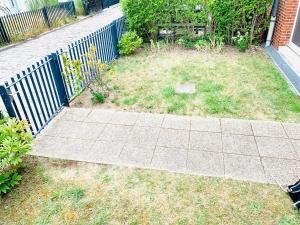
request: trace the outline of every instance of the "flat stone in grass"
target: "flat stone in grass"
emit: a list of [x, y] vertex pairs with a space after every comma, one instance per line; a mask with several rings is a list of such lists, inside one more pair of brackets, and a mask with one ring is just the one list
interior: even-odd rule
[[195, 84], [181, 84], [183, 85], [178, 85], [176, 88], [176, 93], [179, 94], [193, 94], [197, 91], [196, 90]]

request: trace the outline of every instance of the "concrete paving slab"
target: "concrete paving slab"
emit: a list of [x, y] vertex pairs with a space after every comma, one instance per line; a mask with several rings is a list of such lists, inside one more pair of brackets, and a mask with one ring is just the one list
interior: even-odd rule
[[300, 139], [300, 124], [288, 123], [283, 123], [284, 128], [289, 138], [296, 139]]
[[54, 130], [57, 129], [56, 136], [60, 137], [71, 138], [83, 139], [92, 140], [97, 140], [97, 139], [101, 133], [105, 125], [103, 124], [87, 123], [72, 121], [62, 121], [55, 126]]
[[140, 146], [148, 146], [155, 147], [155, 146], [157, 142], [160, 131], [160, 128], [148, 127], [142, 127], [136, 126], [132, 128], [131, 134], [128, 138], [127, 143]]
[[126, 144], [121, 153], [120, 158], [121, 162], [125, 164], [133, 165], [146, 166], [150, 166], [150, 165], [153, 155], [155, 147], [149, 146], [137, 146], [129, 144]]
[[125, 144], [121, 142], [105, 141], [96, 141], [93, 146], [90, 150], [86, 152], [86, 154], [89, 162], [100, 163], [106, 163], [111, 164], [120, 162], [119, 155], [120, 155]]
[[251, 130], [251, 125], [250, 121], [246, 120], [233, 119], [229, 119], [225, 118], [226, 119], [221, 119], [221, 125], [222, 131], [223, 133], [234, 134], [249, 135], [253, 135], [252, 128]]
[[287, 136], [284, 129], [283, 128], [282, 124], [280, 122], [266, 121], [251, 121], [251, 123], [253, 130], [255, 136], [263, 136], [274, 137], [278, 137], [287, 138]]
[[75, 110], [66, 110], [66, 114], [65, 112], [63, 116], [61, 116], [60, 120], [71, 121], [83, 122], [92, 110], [90, 109], [83, 108], [79, 108]]
[[247, 180], [259, 182], [266, 182], [267, 180], [265, 175], [264, 170], [259, 157], [253, 156], [238, 155], [230, 154], [224, 154], [225, 173], [225, 177], [230, 178], [241, 180]]
[[195, 131], [191, 131], [190, 136], [190, 149], [198, 150], [203, 151], [209, 151], [218, 152], [222, 152], [222, 142], [221, 133], [200, 132]]
[[223, 152], [226, 153], [231, 153], [247, 155], [259, 156], [259, 154], [255, 140], [253, 136], [239, 135], [235, 135], [225, 134], [222, 136], [223, 144]]
[[189, 131], [183, 130], [164, 129], [163, 128], [160, 132], [160, 133], [157, 145], [162, 147], [179, 148], [183, 148], [187, 149], [188, 148], [189, 138]]
[[65, 143], [67, 143], [67, 138], [54, 137], [48, 136], [42, 136], [35, 140], [34, 141], [34, 147], [30, 154], [35, 155], [43, 156], [48, 157], [54, 157], [61, 152], [63, 152], [65, 151], [64, 146]]
[[268, 181], [266, 182], [273, 183], [278, 183], [287, 185], [288, 184], [292, 184], [299, 180], [300, 168], [300, 162], [296, 160], [276, 159], [272, 158], [268, 158], [262, 157], [262, 161]]
[[258, 148], [260, 155], [264, 157], [270, 157], [288, 159], [297, 159], [297, 155], [290, 140], [282, 138], [261, 137], [260, 137], [256, 137]]
[[223, 153], [210, 152], [200, 151], [189, 150], [188, 152], [187, 169], [193, 173], [194, 173], [206, 176], [214, 176], [223, 177], [224, 175]]
[[189, 130], [190, 128], [190, 119], [189, 117], [181, 116], [170, 115], [166, 115], [163, 122], [162, 126], [163, 128], [176, 129]]
[[300, 160], [300, 140], [291, 140], [292, 143], [295, 151], [296, 151], [298, 160]]
[[166, 115], [160, 114], [143, 113], [139, 114], [136, 124], [138, 126], [157, 127], [161, 127], [165, 116]]
[[110, 119], [110, 123], [114, 124], [127, 125], [134, 125], [137, 120], [139, 115], [138, 113], [128, 112], [115, 112], [111, 120]]
[[98, 140], [111, 141], [119, 141], [126, 142], [129, 137], [130, 137], [132, 133], [133, 126], [118, 125], [108, 124], [107, 124], [104, 129], [102, 133], [99, 136]]
[[186, 172], [187, 154], [187, 150], [185, 149], [173, 148], [157, 147], [155, 150], [151, 165], [155, 168], [159, 168], [157, 169], [164, 168], [172, 171], [185, 172]]
[[221, 130], [220, 119], [214, 118], [207, 118], [191, 117], [191, 130], [197, 131], [212, 132], [221, 132]]
[[84, 121], [86, 122], [103, 123], [110, 123], [110, 122], [114, 116], [115, 111], [113, 110], [107, 110], [97, 109], [93, 109], [87, 116]]

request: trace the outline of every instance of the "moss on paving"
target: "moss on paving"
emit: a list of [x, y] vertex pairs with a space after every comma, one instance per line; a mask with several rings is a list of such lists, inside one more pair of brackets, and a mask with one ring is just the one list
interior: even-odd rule
[[0, 200], [0, 212], [1, 224], [119, 224], [236, 224], [268, 224], [293, 225], [300, 224], [300, 214], [292, 209], [290, 198], [276, 186], [256, 183], [235, 181], [227, 179], [204, 177], [122, 167], [108, 166], [28, 157], [25, 162], [22, 183], [10, 193]]
[[[241, 53], [232, 48], [226, 48], [221, 53], [212, 51], [202, 52], [172, 47], [160, 49], [146, 49], [132, 56], [120, 58], [113, 65], [114, 74], [112, 80], [113, 89], [110, 97], [104, 107], [115, 108], [123, 110], [128, 110], [189, 115], [244, 118], [249, 119], [269, 119], [296, 122], [300, 122], [300, 101], [290, 89], [287, 83], [268, 57], [259, 47], [255, 52]], [[196, 86], [196, 93], [191, 95], [175, 93], [176, 85], [195, 82]], [[81, 101], [83, 106], [89, 103], [89, 99], [82, 99], [77, 101]]]

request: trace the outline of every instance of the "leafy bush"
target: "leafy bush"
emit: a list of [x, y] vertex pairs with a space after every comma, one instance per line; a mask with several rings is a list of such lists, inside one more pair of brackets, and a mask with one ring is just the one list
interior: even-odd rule
[[[163, 29], [173, 31], [178, 34], [179, 27], [184, 30], [181, 37], [187, 34], [191, 37], [195, 34], [195, 26], [206, 26], [209, 34], [223, 39], [222, 43], [232, 44], [232, 37], [236, 36], [238, 31], [243, 35], [248, 32], [249, 36], [249, 44], [256, 42], [261, 42], [269, 24], [269, 14], [273, 0], [122, 0], [122, 8], [125, 13], [127, 25], [129, 30], [136, 31], [138, 35], [148, 40], [152, 39], [157, 40], [159, 29]], [[200, 12], [194, 10], [201, 5]]]
[[237, 47], [240, 51], [241, 52], [245, 52], [249, 45], [249, 42], [247, 34], [245, 35], [241, 35], [237, 37], [233, 38], [235, 43]]
[[31, 150], [31, 145], [32, 137], [29, 131], [28, 125], [26, 121], [19, 121], [16, 119], [9, 118], [4, 118], [0, 120], [0, 194], [6, 193], [21, 180], [21, 176], [19, 175], [18, 170], [22, 162], [22, 156], [27, 153]]
[[122, 55], [128, 55], [133, 54], [136, 49], [141, 46], [142, 42], [142, 38], [141, 38], [134, 32], [130, 31], [123, 34], [121, 39], [119, 43], [119, 48], [121, 56]]
[[[65, 79], [68, 84], [74, 86], [75, 92], [75, 96], [80, 95], [86, 86], [84, 84], [84, 77], [89, 76], [95, 80], [89, 84], [88, 87], [94, 98], [94, 92], [98, 99], [101, 98], [97, 93], [101, 93], [106, 99], [109, 95], [110, 88], [109, 85], [110, 81], [109, 76], [113, 74], [113, 72], [107, 62], [102, 63], [101, 61], [97, 59], [96, 52], [96, 47], [93, 45], [91, 45], [89, 51], [81, 57], [85, 60], [72, 60], [65, 54], [63, 54], [63, 66], [64, 70], [63, 75]], [[95, 100], [93, 97], [91, 101]]]
[[268, 27], [269, 23], [269, 13], [273, 0], [211, 0], [209, 5], [208, 10], [212, 16], [212, 20], [211, 20], [209, 25], [215, 33], [225, 38], [225, 42], [232, 44], [232, 38], [237, 35], [237, 31], [243, 34], [249, 33], [249, 44], [251, 44], [255, 41], [261, 41], [265, 32]]
[[194, 26], [200, 24], [205, 25], [207, 20], [207, 16], [202, 13], [196, 13], [195, 10], [197, 5], [201, 4], [205, 4], [206, 0], [122, 0], [121, 4], [126, 17], [127, 27], [132, 31], [136, 31], [138, 35], [148, 40], [152, 39], [157, 40], [158, 32], [160, 28], [168, 29], [171, 28], [173, 23], [178, 23], [184, 26], [187, 32], [194, 31]]

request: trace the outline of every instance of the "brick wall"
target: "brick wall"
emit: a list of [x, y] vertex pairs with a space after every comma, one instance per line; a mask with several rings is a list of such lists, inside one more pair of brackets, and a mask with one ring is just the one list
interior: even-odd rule
[[279, 6], [279, 10], [277, 15], [277, 19], [273, 36], [272, 45], [277, 48], [280, 46], [283, 46], [288, 44], [290, 40], [293, 30], [295, 20], [299, 4], [299, 0], [280, 0]]

